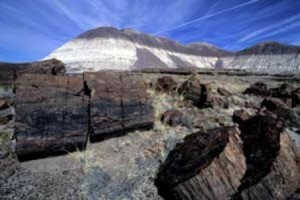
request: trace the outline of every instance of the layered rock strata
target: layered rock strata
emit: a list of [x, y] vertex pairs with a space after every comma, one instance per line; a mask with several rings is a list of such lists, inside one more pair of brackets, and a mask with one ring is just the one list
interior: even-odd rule
[[110, 27], [100, 27], [83, 33], [74, 39], [68, 42], [54, 51], [44, 59], [54, 58], [61, 59], [67, 66], [68, 73], [78, 73], [86, 71], [113, 70], [129, 70], [150, 68], [171, 69], [188, 69], [209, 68], [218, 69], [223, 68], [253, 70], [270, 72], [283, 71], [296, 72], [300, 70], [300, 56], [299, 58], [300, 47], [291, 45], [287, 45], [274, 42], [267, 42], [259, 44], [238, 52], [230, 52], [206, 43], [196, 43], [187, 45], [183, 45], [169, 39], [150, 35], [130, 29], [124, 29], [120, 30]]

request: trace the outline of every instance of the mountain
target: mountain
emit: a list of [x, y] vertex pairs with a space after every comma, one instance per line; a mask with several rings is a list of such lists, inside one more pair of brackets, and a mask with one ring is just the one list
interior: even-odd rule
[[300, 52], [300, 46], [288, 45], [273, 41], [267, 41], [269, 42], [265, 42], [257, 44], [251, 47], [245, 49], [237, 53], [240, 55], [244, 55], [261, 54], [265, 54], [263, 55], [270, 54], [268, 55], [275, 54], [294, 54], [298, 55]]
[[300, 71], [300, 59], [298, 56], [300, 51], [300, 47], [272, 42], [262, 43], [238, 52], [233, 52], [227, 51], [206, 43], [195, 43], [187, 45], [183, 45], [167, 38], [154, 36], [131, 29], [118, 29], [111, 27], [100, 27], [83, 33], [77, 37], [57, 49], [44, 59], [56, 58], [63, 61], [67, 66], [68, 73], [79, 73], [85, 71], [114, 70], [128, 70], [150, 68], [186, 68], [190, 69], [205, 68], [228, 68], [252, 70], [259, 70], [263, 71], [273, 69], [276, 71]]

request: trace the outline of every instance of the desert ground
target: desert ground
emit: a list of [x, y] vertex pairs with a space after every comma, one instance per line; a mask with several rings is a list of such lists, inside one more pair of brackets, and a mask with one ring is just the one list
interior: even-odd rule
[[[296, 88], [300, 87], [299, 75], [292, 75], [280, 76], [264, 74], [247, 74], [231, 72], [224, 74], [213, 71], [202, 71], [197, 76], [202, 84], [211, 84], [211, 93], [217, 100], [212, 107], [200, 108], [185, 99], [183, 95], [178, 93], [178, 88], [193, 74], [171, 73], [154, 73], [133, 72], [132, 76], [141, 78], [147, 83], [147, 91], [154, 109], [154, 127], [149, 130], [133, 130], [121, 136], [109, 138], [99, 142], [88, 142], [86, 150], [71, 152], [65, 155], [29, 160], [21, 163], [18, 159], [15, 150], [16, 143], [14, 135], [14, 121], [15, 117], [14, 96], [11, 87], [0, 86], [1, 97], [10, 105], [2, 108], [0, 112], [0, 189], [1, 199], [103, 199], [163, 199], [158, 193], [154, 183], [160, 166], [166, 159], [170, 151], [187, 136], [198, 131], [208, 131], [218, 127], [237, 126], [232, 119], [234, 111], [244, 109], [248, 112], [253, 114], [261, 107], [261, 103], [265, 97], [257, 95], [243, 93], [249, 86], [258, 82], [263, 82], [270, 88], [275, 88], [286, 82]], [[285, 119], [287, 131], [295, 144], [300, 148], [299, 130], [300, 124], [300, 107], [289, 108], [289, 114]], [[181, 123], [172, 125], [162, 122], [161, 118], [166, 110], [176, 110], [182, 113]], [[171, 77], [177, 83], [174, 91], [164, 91], [157, 88], [157, 80], [162, 77]], [[218, 93], [219, 87], [225, 89], [229, 94]], [[3, 120], [8, 116], [13, 116], [11, 120]]]

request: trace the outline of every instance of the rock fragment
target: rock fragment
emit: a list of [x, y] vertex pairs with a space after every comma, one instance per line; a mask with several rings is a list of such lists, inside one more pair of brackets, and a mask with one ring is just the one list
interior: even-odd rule
[[174, 127], [175, 126], [181, 125], [183, 122], [183, 113], [181, 111], [175, 110], [168, 110], [162, 115], [161, 120], [164, 124], [167, 124]]
[[170, 93], [171, 92], [175, 92], [178, 86], [178, 83], [170, 76], [163, 76], [165, 77], [158, 78], [156, 83], [156, 87], [155, 88], [157, 91]]

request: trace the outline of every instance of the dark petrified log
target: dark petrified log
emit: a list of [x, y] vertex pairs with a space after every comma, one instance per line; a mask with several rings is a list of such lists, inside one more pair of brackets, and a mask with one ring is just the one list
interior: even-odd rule
[[161, 121], [165, 124], [167, 124], [171, 126], [174, 126], [181, 125], [183, 121], [182, 119], [183, 117], [183, 113], [181, 111], [177, 110], [167, 110], [161, 117]]
[[183, 95], [186, 100], [188, 100], [192, 101], [194, 105], [200, 108], [208, 107], [212, 107], [213, 105], [212, 99], [213, 100], [211, 92], [211, 85], [209, 84], [205, 84], [201, 83], [199, 78], [197, 75], [193, 75], [186, 81], [185, 81], [179, 89], [179, 93]]
[[0, 69], [1, 73], [0, 74], [0, 84], [2, 84], [11, 86], [13, 83], [17, 78], [19, 76], [26, 73], [31, 74], [43, 74], [60, 75], [64, 75], [66, 70], [64, 65], [61, 61], [54, 59], [49, 59], [51, 60], [46, 60], [37, 62], [27, 63], [16, 64], [12, 63], [0, 63]]
[[124, 73], [124, 74], [102, 72], [100, 73], [85, 73], [84, 78], [89, 91], [90, 91], [90, 119], [92, 131], [91, 140], [101, 140], [108, 137], [112, 137], [124, 134], [127, 131], [138, 129], [144, 129], [153, 127], [154, 119], [153, 108], [146, 90], [146, 84], [141, 80]]
[[258, 82], [252, 85], [243, 92], [243, 94], [249, 94], [261, 96], [267, 96], [269, 95], [269, 91], [266, 84], [262, 82]]
[[168, 76], [163, 76], [165, 77], [158, 78], [156, 84], [156, 90], [162, 92], [174, 92], [177, 88], [178, 84], [177, 83], [172, 77]]
[[8, 102], [9, 101], [3, 100], [0, 99], [0, 110], [3, 110], [9, 108], [10, 106]]
[[272, 97], [281, 98], [291, 98], [292, 93], [295, 89], [295, 87], [293, 85], [285, 83], [284, 83], [277, 88], [274, 88], [270, 89], [270, 94]]
[[283, 130], [283, 123], [278, 119], [276, 115], [271, 112], [265, 110], [260, 112], [255, 116], [249, 119], [244, 123], [240, 125], [241, 135], [243, 141], [244, 147], [243, 146], [244, 153], [247, 159], [246, 161], [247, 165], [247, 170], [243, 178], [237, 192], [234, 197], [238, 199], [241, 198], [241, 194], [245, 189], [249, 188], [259, 182], [259, 181], [270, 173], [272, 165], [277, 157], [279, 153], [280, 147], [280, 135]]
[[166, 160], [162, 165], [159, 170], [155, 183], [158, 189], [159, 194], [167, 200], [180, 199], [229, 199], [230, 195], [234, 194], [240, 183], [240, 181], [246, 168], [245, 159], [242, 153], [241, 142], [238, 136], [239, 134], [238, 130], [234, 128], [226, 127], [211, 130], [207, 132], [198, 132], [186, 137], [183, 143], [178, 144], [173, 151], [171, 151]]
[[292, 92], [292, 107], [300, 106], [300, 88], [297, 88], [296, 90]]
[[83, 93], [83, 79], [80, 77], [70, 77], [46, 75], [36, 75], [24, 74], [16, 81], [16, 129], [15, 133], [16, 137], [16, 152], [20, 159], [25, 159], [35, 157], [54, 155], [55, 154], [84, 148], [87, 141], [88, 123], [88, 99]]
[[281, 99], [275, 98], [265, 98], [261, 104], [261, 108], [265, 108], [270, 111], [276, 114], [277, 116], [282, 118], [283, 120], [289, 113], [289, 108]]

